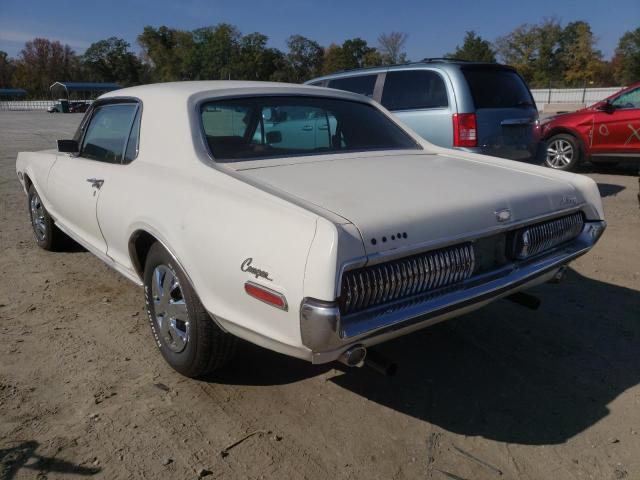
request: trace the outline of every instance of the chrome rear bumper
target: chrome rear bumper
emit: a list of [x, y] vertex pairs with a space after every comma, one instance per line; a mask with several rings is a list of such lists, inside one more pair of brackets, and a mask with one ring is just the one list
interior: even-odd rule
[[334, 360], [350, 346], [360, 343], [371, 345], [477, 309], [491, 301], [551, 279], [561, 267], [590, 250], [597, 241], [606, 227], [605, 221], [586, 222], [580, 235], [570, 242], [530, 259], [513, 262], [498, 270], [471, 278], [452, 291], [437, 291], [402, 300], [353, 314], [342, 318], [337, 302], [329, 302], [306, 298], [302, 301], [300, 319], [303, 344], [311, 350], [313, 363], [323, 363]]

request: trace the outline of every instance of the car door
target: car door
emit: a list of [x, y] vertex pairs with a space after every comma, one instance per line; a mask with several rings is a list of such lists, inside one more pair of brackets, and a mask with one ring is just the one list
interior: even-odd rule
[[107, 250], [106, 242], [101, 232], [97, 216], [97, 205], [101, 190], [109, 181], [113, 168], [121, 167], [128, 139], [138, 107], [138, 103], [115, 101], [111, 103], [102, 103], [92, 109], [90, 116], [79, 137], [79, 154], [59, 154], [57, 159], [50, 172], [48, 179], [48, 189], [54, 209], [53, 213], [59, 225], [87, 247], [104, 254]]
[[597, 110], [594, 116], [593, 137], [591, 151], [592, 155], [635, 155], [640, 156], [640, 87], [625, 91], [610, 101], [611, 108], [607, 110]]
[[425, 139], [439, 146], [451, 148], [453, 143], [452, 116], [453, 112], [447, 89], [445, 78], [437, 71], [426, 69], [412, 69], [410, 70], [391, 70], [386, 73], [382, 90], [381, 104]]

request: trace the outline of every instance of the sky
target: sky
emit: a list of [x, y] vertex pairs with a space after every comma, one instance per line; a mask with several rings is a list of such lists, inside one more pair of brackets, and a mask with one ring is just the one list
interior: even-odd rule
[[287, 36], [298, 34], [314, 39], [324, 46], [359, 36], [376, 47], [378, 35], [383, 32], [400, 31], [408, 33], [406, 48], [410, 60], [419, 60], [425, 57], [440, 57], [455, 50], [467, 30], [473, 30], [485, 39], [492, 41], [523, 23], [537, 23], [546, 17], [556, 17], [563, 25], [576, 20], [587, 20], [598, 39], [598, 48], [610, 59], [621, 35], [640, 26], [640, 0], [537, 0], [533, 1], [499, 0], [451, 0], [431, 1], [422, 0], [273, 0], [269, 1], [239, 0], [111, 0], [98, 2], [90, 0], [0, 0], [0, 48], [13, 57], [17, 56], [26, 41], [38, 36], [67, 43], [78, 53], [82, 53], [92, 42], [113, 36], [124, 38], [138, 51], [136, 38], [145, 25], [158, 26], [163, 25], [188, 30], [224, 22], [236, 25], [242, 33], [261, 32], [269, 37], [270, 46], [285, 50]]

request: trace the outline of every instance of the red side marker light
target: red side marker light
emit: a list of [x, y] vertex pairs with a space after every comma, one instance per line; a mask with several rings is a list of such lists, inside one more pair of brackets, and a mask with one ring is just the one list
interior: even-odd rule
[[253, 282], [246, 282], [244, 287], [247, 294], [263, 302], [287, 312], [288, 308], [286, 298], [281, 294], [273, 290]]

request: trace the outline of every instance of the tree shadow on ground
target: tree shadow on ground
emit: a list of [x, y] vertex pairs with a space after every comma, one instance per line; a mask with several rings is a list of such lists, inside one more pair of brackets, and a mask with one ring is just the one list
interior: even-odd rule
[[72, 475], [89, 476], [99, 473], [102, 469], [93, 467], [85, 467], [52, 457], [47, 457], [39, 455], [35, 453], [39, 445], [37, 441], [25, 441], [4, 449], [0, 449], [0, 480], [10, 480], [14, 478], [21, 469], [28, 469], [38, 473], [33, 476], [39, 478], [46, 478], [46, 473], [59, 473]]

